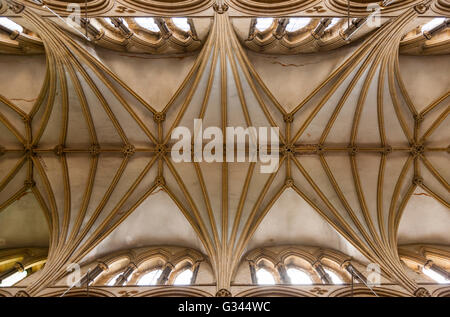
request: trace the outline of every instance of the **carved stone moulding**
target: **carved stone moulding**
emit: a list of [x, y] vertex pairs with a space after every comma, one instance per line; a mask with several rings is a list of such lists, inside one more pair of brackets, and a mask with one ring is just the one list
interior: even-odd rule
[[[432, 11], [433, 11], [438, 14], [448, 17], [450, 16], [450, 0], [438, 0], [434, 2], [433, 3], [431, 6]], [[1, 8], [0, 10], [1, 12]]]
[[[41, 0], [46, 6], [57, 13], [62, 16], [67, 16], [71, 14], [76, 13], [74, 5], [79, 5], [80, 13], [85, 13], [86, 11], [85, 0]], [[103, 14], [111, 10], [114, 4], [114, 1], [108, 0], [87, 0], [87, 12], [90, 14]], [[32, 0], [24, 0], [24, 4], [28, 6], [38, 8], [42, 8]]]
[[7, 9], [7, 8], [6, 4], [2, 1], [0, 1], [0, 14], [4, 13]]
[[213, 4], [213, 0], [118, 0], [118, 4], [119, 3], [128, 8], [143, 12], [150, 14], [161, 15], [187, 15], [200, 12], [205, 10]]
[[[424, 1], [422, 0], [409, 0], [391, 1], [393, 2], [385, 1], [389, 4], [383, 6], [382, 2], [378, 2], [370, 0], [354, 0], [350, 2], [350, 13], [354, 16], [366, 16], [374, 10], [374, 5], [378, 5], [380, 7], [380, 11], [384, 13], [390, 13], [405, 9], [405, 8], [412, 7]], [[331, 10], [337, 13], [342, 14], [347, 14], [348, 6], [347, 0], [324, 0], [325, 5]]]
[[277, 16], [289, 14], [299, 13], [316, 5], [322, 1], [320, 0], [225, 0], [230, 6], [239, 11], [245, 13], [259, 16], [263, 15], [272, 16]]

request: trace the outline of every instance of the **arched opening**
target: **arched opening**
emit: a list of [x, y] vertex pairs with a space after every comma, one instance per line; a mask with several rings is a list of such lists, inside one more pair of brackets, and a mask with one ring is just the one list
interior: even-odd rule
[[191, 284], [191, 281], [193, 273], [190, 269], [187, 269], [179, 273], [175, 279], [173, 284], [176, 285], [187, 285]]
[[25, 269], [24, 271], [21, 272], [17, 272], [6, 278], [1, 281], [0, 286], [1, 287], [7, 287], [12, 286], [22, 280], [26, 277], [27, 277], [28, 273]]
[[145, 274], [138, 280], [137, 285], [141, 286], [150, 285], [156, 285], [159, 278], [162, 272], [162, 270], [160, 269], [155, 269], [157, 270], [153, 270]]
[[23, 31], [23, 27], [10, 19], [5, 17], [0, 17], [0, 24], [5, 27], [12, 31], [16, 31], [20, 33], [24, 32]]
[[331, 279], [333, 284], [343, 284], [343, 282], [342, 280], [337, 274], [330, 270], [326, 268], [324, 268], [324, 271], [329, 275]]
[[266, 30], [271, 26], [273, 22], [273, 18], [257, 18], [255, 27], [258, 31], [262, 32]]
[[155, 22], [153, 18], [143, 17], [137, 17], [133, 19], [136, 23], [136, 24], [145, 29], [155, 32], [159, 32], [160, 30], [158, 26]]
[[431, 269], [423, 267], [422, 270], [423, 273], [428, 277], [440, 284], [445, 284], [450, 283], [450, 280], [447, 279], [442, 275], [438, 273]]
[[294, 268], [289, 268], [287, 271], [287, 273], [289, 277], [292, 284], [313, 284], [312, 280], [308, 274], [301, 270]]
[[257, 282], [258, 284], [263, 285], [273, 285], [275, 284], [275, 280], [273, 275], [267, 270], [263, 268], [261, 268], [256, 272]]
[[311, 18], [290, 18], [288, 23], [286, 27], [286, 31], [289, 32], [294, 32], [306, 26], [311, 22]]
[[187, 32], [190, 30], [190, 26], [188, 22], [187, 18], [183, 18], [179, 17], [181, 18], [172, 18], [172, 20], [175, 25], [175, 26], [184, 31]]

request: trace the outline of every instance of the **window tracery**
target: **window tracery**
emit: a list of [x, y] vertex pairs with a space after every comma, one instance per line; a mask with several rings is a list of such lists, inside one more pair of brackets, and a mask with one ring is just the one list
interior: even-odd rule
[[276, 284], [308, 285], [315, 284], [330, 284], [339, 285], [351, 282], [352, 273], [355, 277], [354, 282], [359, 283], [365, 280], [365, 276], [352, 265], [348, 256], [334, 250], [315, 249], [312, 247], [285, 246], [280, 249], [273, 247], [258, 249], [249, 252], [246, 258], [249, 266], [253, 284], [260, 284], [258, 275], [260, 270], [263, 269], [268, 272], [274, 279]]

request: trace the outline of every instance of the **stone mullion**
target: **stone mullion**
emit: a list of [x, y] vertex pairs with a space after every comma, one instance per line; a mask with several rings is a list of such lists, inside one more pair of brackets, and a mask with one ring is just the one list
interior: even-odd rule
[[252, 283], [253, 284], [257, 284], [256, 269], [256, 265], [254, 261], [250, 260], [248, 261], [249, 265], [250, 272]]
[[[102, 262], [99, 262], [95, 268], [91, 271], [85, 274], [82, 278], [80, 282], [81, 287], [82, 286], [86, 286], [89, 283], [93, 282], [99, 275], [108, 269], [108, 265]], [[89, 282], [88, 279], [88, 274], [89, 276]]]
[[287, 274], [287, 272], [285, 264], [281, 262], [279, 262], [278, 264], [277, 262], [276, 268], [278, 272], [280, 277], [280, 281], [284, 284], [290, 284], [291, 282], [289, 277]]
[[124, 272], [124, 273], [121, 274], [115, 283], [114, 286], [121, 286], [125, 284], [127, 282], [128, 278], [134, 271], [137, 267], [136, 266], [134, 263], [130, 263]]
[[355, 277], [356, 279], [365, 284], [367, 284], [367, 278], [353, 266], [350, 262], [351, 261], [347, 261], [343, 263], [342, 266], [350, 275]]
[[168, 280], [169, 276], [172, 271], [174, 267], [170, 262], [169, 262], [165, 264], [163, 271], [158, 279], [157, 284], [158, 285], [164, 285]]
[[313, 265], [313, 267], [318, 274], [324, 284], [332, 284], [332, 280], [330, 276], [325, 271], [321, 263], [317, 261]]
[[191, 285], [195, 284], [198, 274], [198, 273], [200, 266], [201, 262], [197, 261], [193, 266], [192, 272], [193, 270], [193, 275], [192, 275], [190, 283]]

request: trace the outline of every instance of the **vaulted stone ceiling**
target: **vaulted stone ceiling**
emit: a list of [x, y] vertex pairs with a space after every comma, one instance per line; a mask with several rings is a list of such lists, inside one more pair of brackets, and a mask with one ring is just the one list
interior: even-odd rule
[[[449, 108], [449, 29], [443, 28], [426, 38], [415, 30], [435, 16], [449, 13], [446, 1], [400, 1], [382, 8], [384, 13], [381, 27], [352, 26], [357, 31], [351, 39], [346, 39], [346, 1], [259, 1], [255, 0], [205, 1], [103, 1], [88, 1], [88, 13], [94, 15], [87, 34], [92, 40], [88, 44], [80, 33], [84, 28], [73, 29], [63, 24], [37, 4], [27, 0], [22, 8], [17, 1], [11, 11], [4, 2], [0, 10], [25, 27], [25, 33], [4, 32], [0, 34], [0, 52], [15, 55], [1, 55], [0, 112], [0, 230], [1, 248], [49, 246], [48, 261], [38, 278], [26, 290], [33, 295], [63, 276], [68, 263], [83, 261], [116, 250], [152, 245], [177, 245], [196, 249], [206, 254], [213, 267], [218, 289], [228, 288], [244, 253], [260, 246], [298, 244], [337, 249], [364, 262], [378, 262], [389, 277], [413, 294], [419, 286], [405, 274], [398, 255], [399, 244], [420, 243], [449, 244]], [[193, 119], [202, 117], [204, 129], [209, 126], [276, 126], [280, 128], [280, 165], [274, 174], [260, 174], [261, 162], [229, 163], [175, 163], [170, 156], [172, 130], [179, 125], [193, 129]], [[313, 16], [311, 23], [290, 38], [285, 33], [280, 40], [275, 31], [282, 21], [275, 19], [269, 33], [251, 30], [252, 18], [259, 16]], [[131, 23], [133, 15], [192, 16], [191, 32], [184, 32], [161, 17], [169, 36], [146, 33]], [[324, 34], [319, 17], [340, 16], [344, 22]], [[367, 5], [360, 1], [350, 6], [352, 17], [365, 17]], [[49, 1], [45, 4], [60, 14], [66, 14], [64, 1]], [[115, 29], [99, 17], [120, 16], [129, 20], [127, 28], [121, 19], [115, 20]], [[294, 50], [286, 50], [282, 39], [289, 40]]]

